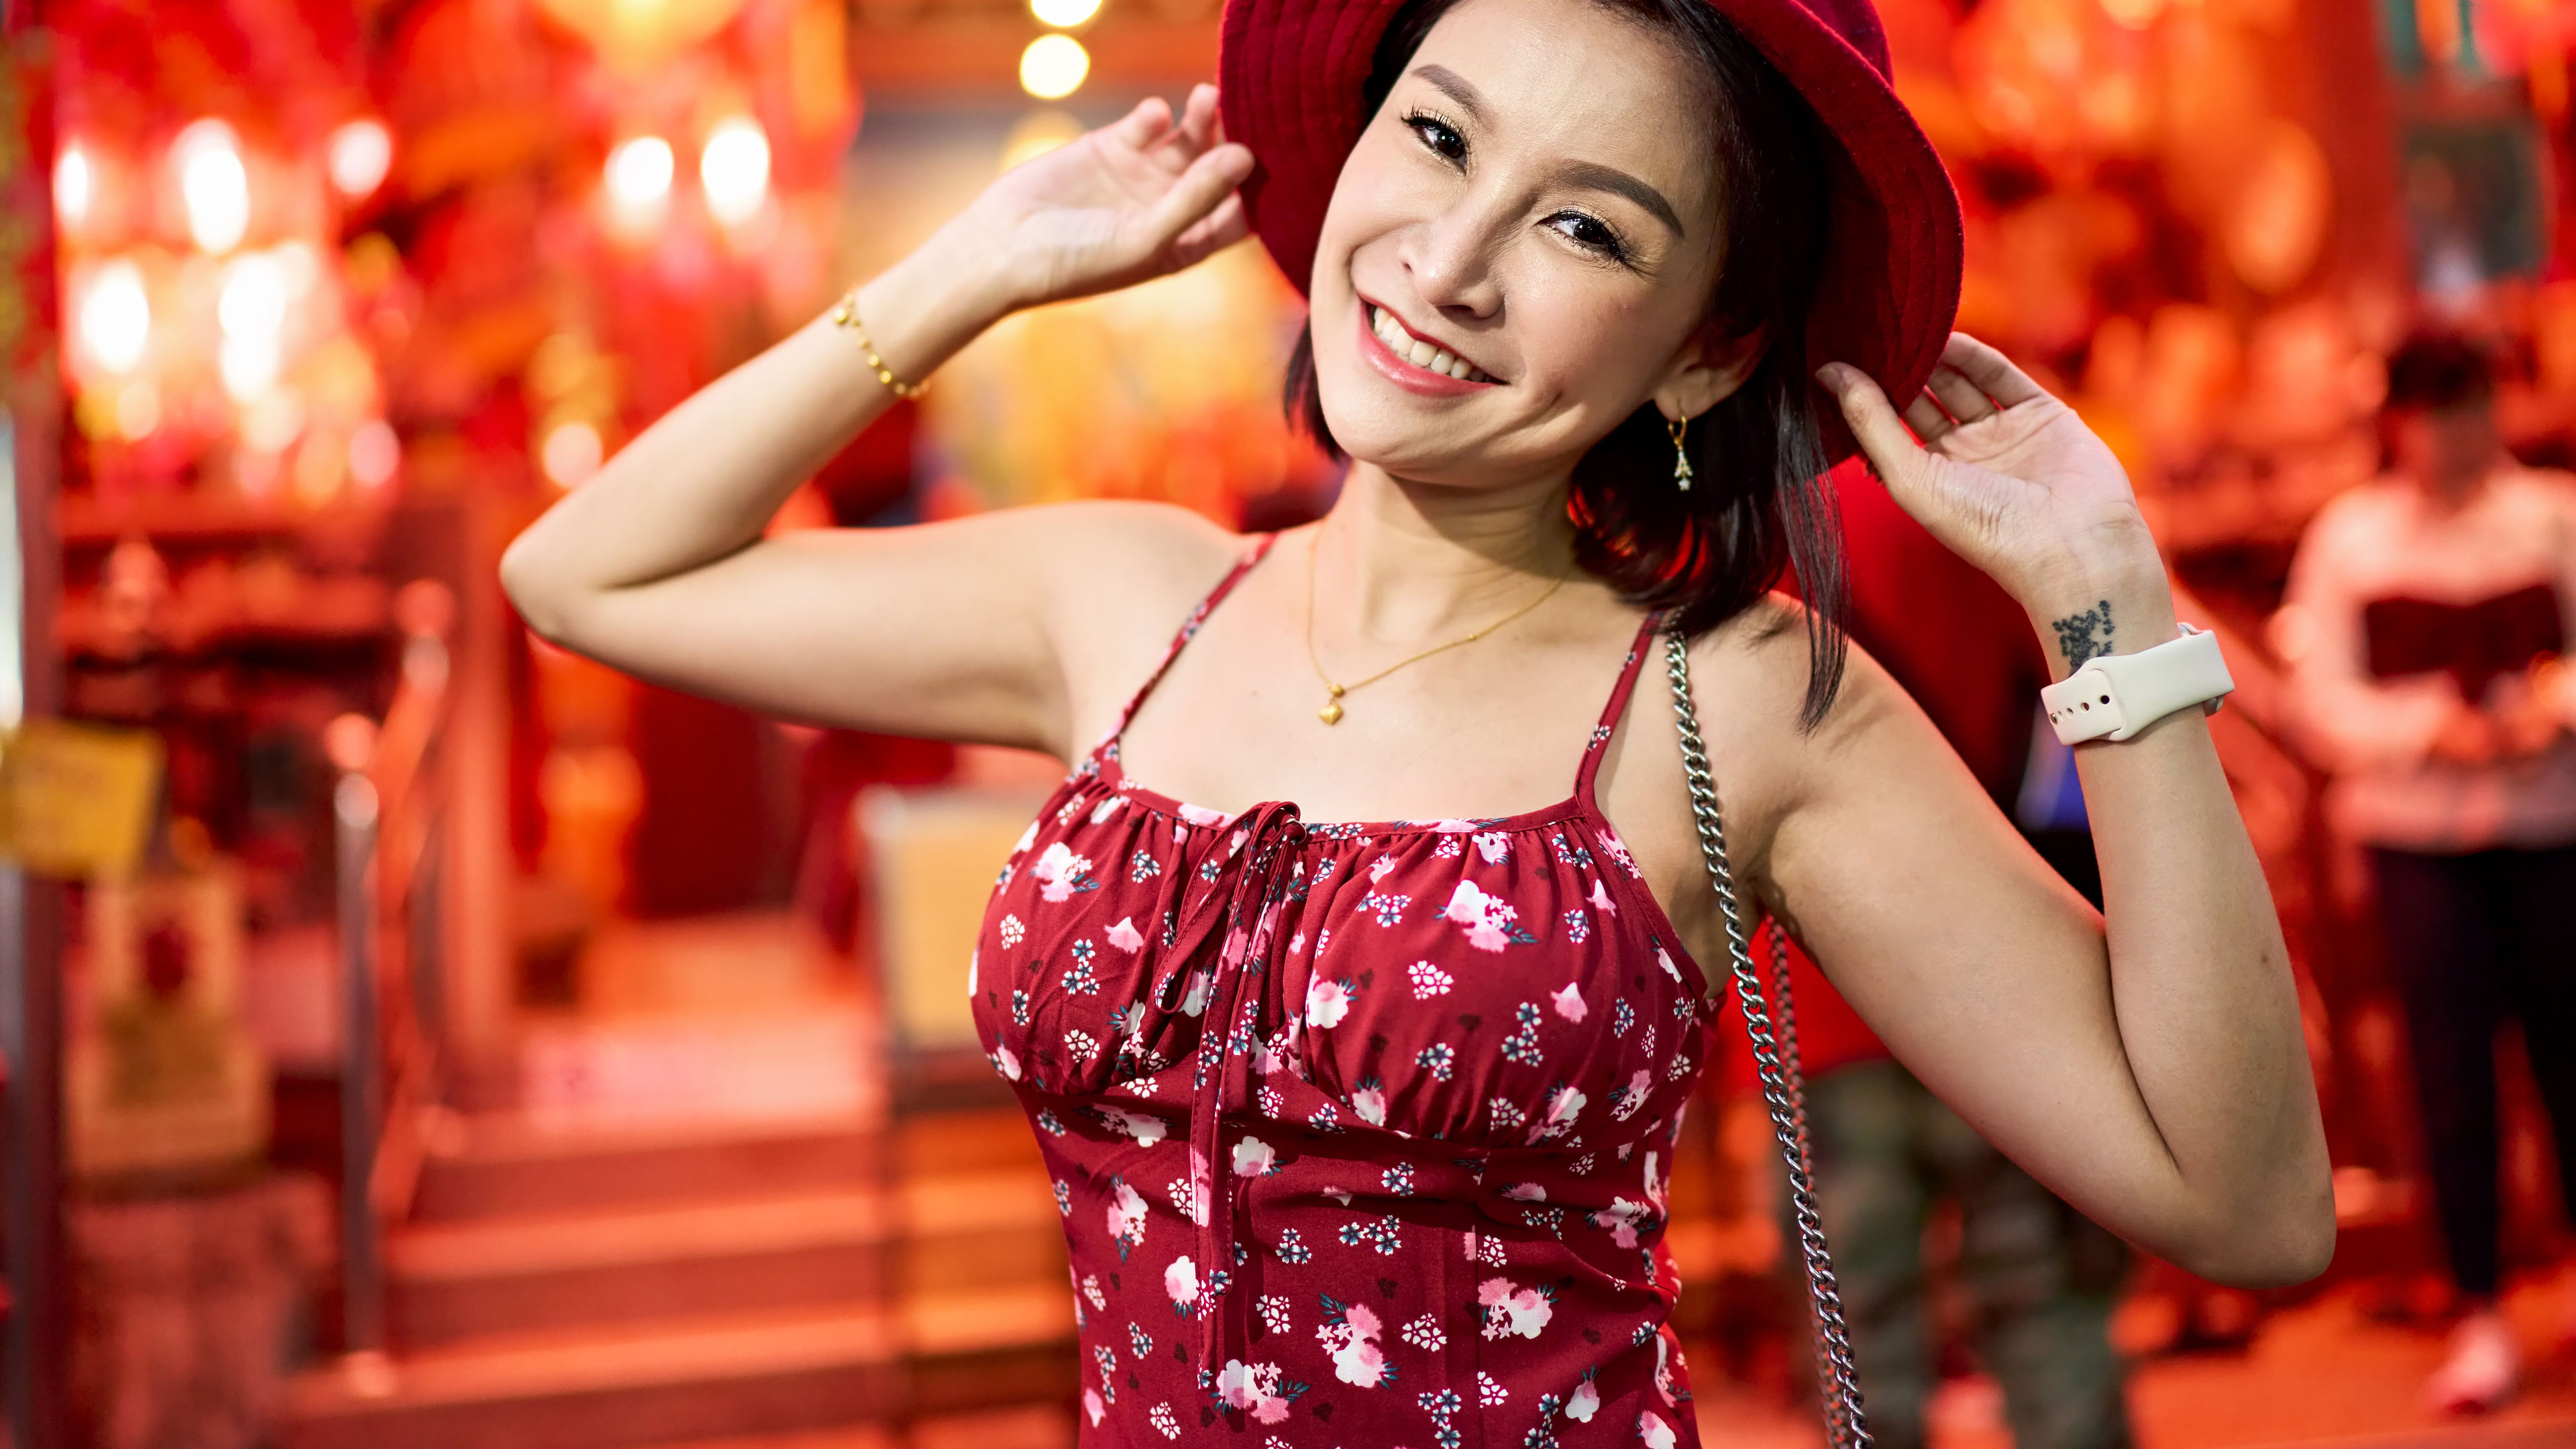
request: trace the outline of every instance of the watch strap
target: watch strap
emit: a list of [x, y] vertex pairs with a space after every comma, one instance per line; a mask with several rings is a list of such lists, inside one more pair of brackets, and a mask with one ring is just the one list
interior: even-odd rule
[[2234, 685], [2216, 636], [2183, 623], [2180, 637], [2134, 654], [2100, 656], [2086, 662], [2065, 680], [2043, 688], [2039, 697], [2059, 741], [2069, 745], [2105, 738], [2124, 742], [2174, 710], [2197, 704], [2212, 712]]

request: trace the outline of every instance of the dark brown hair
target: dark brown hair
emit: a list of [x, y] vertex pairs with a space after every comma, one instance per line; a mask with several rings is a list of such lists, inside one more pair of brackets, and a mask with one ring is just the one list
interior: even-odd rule
[[2387, 412], [2446, 409], [2491, 398], [2496, 386], [2495, 365], [2489, 353], [2471, 338], [2454, 331], [2424, 327], [2409, 334], [2390, 356], [2387, 366], [2387, 388], [2383, 405]]
[[[1811, 729], [1831, 707], [1844, 670], [1847, 587], [1838, 511], [1824, 477], [1827, 461], [1805, 349], [1806, 326], [1826, 234], [1825, 158], [1821, 124], [1793, 86], [1706, 0], [1593, 0], [1669, 39], [1701, 67], [1711, 108], [1708, 130], [1723, 210], [1721, 271], [1702, 324], [1718, 337], [1760, 331], [1767, 345], [1753, 372], [1734, 393], [1691, 423], [1686, 439], [1696, 480], [1688, 493], [1674, 486], [1672, 445], [1661, 412], [1649, 401], [1594, 445], [1575, 466], [1567, 504], [1579, 565], [1640, 607], [1670, 611], [1684, 633], [1696, 635], [1738, 615], [1789, 574], [1804, 601], [1810, 668], [1800, 723]], [[1381, 36], [1362, 97], [1374, 117], [1428, 32], [1457, 0], [1409, 0]], [[1337, 457], [1315, 380], [1310, 332], [1300, 337], [1285, 380], [1288, 416]]]

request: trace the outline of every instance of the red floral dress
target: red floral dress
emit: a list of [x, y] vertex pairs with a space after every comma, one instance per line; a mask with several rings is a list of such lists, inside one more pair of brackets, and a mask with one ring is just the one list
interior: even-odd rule
[[1287, 802], [1228, 815], [1178, 802], [1124, 779], [1117, 735], [1208, 614], [1268, 549], [1265, 538], [1198, 608], [1112, 733], [1061, 786], [1001, 872], [969, 974], [979, 1036], [1033, 1117], [1069, 1242], [1083, 1361], [1083, 1441], [1090, 1445], [1154, 1446], [1226, 1432], [1262, 1449], [1697, 1444], [1678, 1347], [1666, 1321], [1679, 1285], [1662, 1237], [1672, 1137], [1704, 1059], [1705, 982], [1594, 799], [1595, 771], [1648, 653], [1656, 621], [1645, 621], [1564, 803], [1502, 819], [1310, 824]]

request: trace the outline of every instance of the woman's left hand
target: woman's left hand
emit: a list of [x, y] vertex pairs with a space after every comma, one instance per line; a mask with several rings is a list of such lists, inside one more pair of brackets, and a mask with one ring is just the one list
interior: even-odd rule
[[[2125, 599], [2154, 613], [2153, 595], [2170, 596], [2161, 561], [2123, 469], [2102, 441], [2067, 407], [1994, 349], [1962, 333], [1953, 333], [1924, 391], [1897, 412], [1875, 381], [1849, 364], [1829, 363], [1817, 373], [1894, 499], [1941, 542], [1992, 577], [2039, 621], [2091, 609], [2097, 600]], [[2125, 606], [2123, 624], [2157, 625]]]

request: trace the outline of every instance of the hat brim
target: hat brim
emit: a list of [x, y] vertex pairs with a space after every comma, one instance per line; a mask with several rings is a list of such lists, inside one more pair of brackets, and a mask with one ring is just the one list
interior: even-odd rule
[[[1710, 0], [1794, 85], [1821, 120], [1827, 144], [1829, 237], [1805, 340], [1807, 368], [1838, 360], [1864, 370], [1902, 407], [1921, 390], [1941, 354], [1956, 316], [1964, 258], [1959, 201], [1938, 155], [1876, 64], [1797, 0]], [[1309, 287], [1320, 228], [1341, 168], [1367, 121], [1361, 96], [1378, 40], [1405, 0], [1229, 0], [1223, 22], [1220, 62], [1221, 110], [1228, 138], [1249, 146], [1258, 165], [1242, 191], [1251, 224], [1285, 275], [1302, 292]], [[1836, 462], [1855, 449], [1839, 418], [1826, 409], [1828, 452]]]

